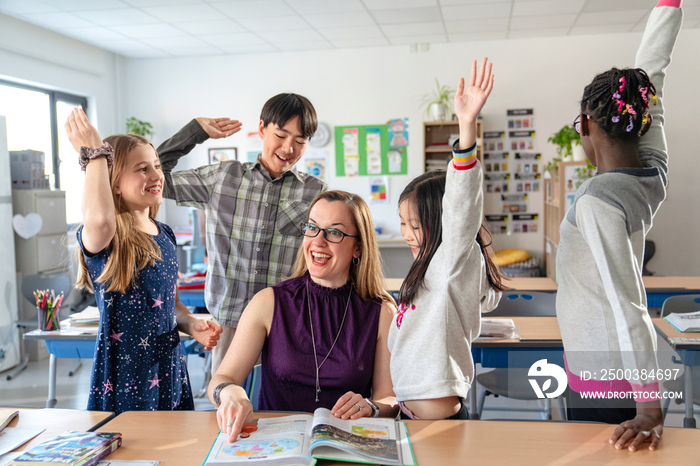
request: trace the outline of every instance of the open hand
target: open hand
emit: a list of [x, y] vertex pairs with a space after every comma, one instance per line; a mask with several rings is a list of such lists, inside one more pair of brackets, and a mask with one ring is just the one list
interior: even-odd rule
[[358, 419], [362, 417], [367, 417], [373, 415], [373, 410], [367, 403], [362, 395], [349, 391], [338, 399], [338, 400], [330, 412], [336, 417], [345, 420], [349, 419], [354, 420]]
[[646, 410], [637, 414], [634, 419], [621, 423], [615, 430], [612, 436], [609, 440], [609, 444], [614, 444], [615, 448], [620, 449], [627, 447], [630, 451], [636, 451], [642, 443], [650, 441], [649, 450], [655, 450], [658, 448], [663, 430], [663, 417], [660, 407], [657, 413], [657, 409]]
[[492, 67], [492, 63], [487, 63], [488, 59], [484, 58], [482, 62], [480, 71], [477, 77], [477, 61], [473, 60], [469, 83], [465, 90], [465, 82], [464, 78], [460, 78], [457, 91], [454, 100], [454, 108], [459, 120], [468, 123], [476, 121], [492, 90], [494, 81], [494, 77], [491, 73]]
[[227, 117], [219, 118], [213, 118], [199, 117], [195, 119], [205, 131], [211, 139], [226, 138], [241, 130], [242, 123], [237, 120], [233, 120]]
[[215, 346], [216, 346], [221, 334], [222, 330], [221, 326], [215, 321], [212, 320], [196, 319], [192, 326], [192, 337], [204, 346], [206, 351], [210, 351]]
[[76, 151], [79, 152], [81, 147], [86, 147], [90, 149], [95, 149], [101, 147], [103, 142], [97, 130], [92, 126], [84, 112], [81, 108], [74, 108], [70, 114], [66, 122], [65, 127], [68, 138]]

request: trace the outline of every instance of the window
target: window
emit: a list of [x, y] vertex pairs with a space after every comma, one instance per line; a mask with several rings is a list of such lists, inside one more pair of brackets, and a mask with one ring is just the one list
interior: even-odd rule
[[0, 115], [6, 116], [7, 126], [8, 147], [9, 151], [30, 149], [45, 152], [45, 173], [49, 178], [50, 185], [55, 189], [62, 189], [66, 192], [67, 220], [69, 224], [77, 223], [82, 221], [81, 205], [83, 185], [82, 173], [77, 162], [77, 155], [65, 133], [64, 124], [73, 108], [81, 107], [87, 112], [87, 99], [83, 97], [0, 80]]

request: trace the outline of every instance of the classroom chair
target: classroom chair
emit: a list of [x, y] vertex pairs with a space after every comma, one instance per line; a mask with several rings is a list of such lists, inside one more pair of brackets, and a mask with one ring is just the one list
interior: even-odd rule
[[253, 409], [257, 411], [259, 402], [259, 395], [261, 384], [261, 364], [256, 364], [242, 385], [253, 406]]
[[[72, 290], [72, 286], [70, 276], [66, 273], [57, 273], [53, 274], [36, 274], [23, 277], [21, 288], [22, 296], [33, 305], [36, 305], [36, 300], [33, 293], [38, 290], [53, 290], [54, 294], [59, 295], [62, 291], [66, 299]], [[24, 354], [22, 360], [19, 365], [10, 372], [7, 376], [8, 381], [13, 379], [27, 367], [29, 360], [29, 341], [24, 339]], [[38, 328], [38, 322], [36, 318], [32, 320], [22, 320], [17, 322], [18, 327], [28, 329]], [[78, 369], [83, 365], [81, 360], [76, 367], [69, 372], [69, 376], [73, 376]]]
[[[481, 417], [485, 401], [488, 395], [502, 396], [520, 400], [539, 400], [533, 390], [528, 380], [528, 368], [499, 368], [475, 376], [477, 383], [483, 387], [477, 407], [478, 416]], [[555, 316], [556, 293], [536, 292], [537, 291], [527, 292], [507, 291], [502, 294], [499, 304], [491, 313], [481, 314], [483, 318], [499, 317], [532, 316]], [[545, 420], [551, 419], [551, 399], [547, 397], [544, 401], [545, 406], [541, 416]], [[566, 420], [566, 411], [562, 397], [557, 397], [561, 419]]]
[[204, 262], [204, 258], [206, 254], [205, 236], [203, 232], [206, 224], [205, 213], [197, 209], [192, 209], [190, 216], [192, 224], [192, 229], [193, 233], [192, 240], [189, 245], [181, 246], [186, 253], [186, 272], [200, 271], [202, 272], [207, 270], [207, 266]]
[[[661, 312], [661, 317], [673, 313], [688, 313], [700, 311], [700, 294], [686, 294], [673, 296], [666, 299], [663, 304]], [[685, 384], [685, 373], [674, 380], [663, 381], [663, 386], [666, 391], [677, 392], [683, 392]], [[692, 371], [693, 401], [694, 404], [700, 405], [700, 375], [700, 368], [696, 368]], [[665, 419], [670, 403], [670, 398], [663, 399], [662, 410]], [[677, 364], [682, 364], [682, 361], [674, 356], [671, 360]], [[680, 405], [684, 400], [676, 397], [675, 402]]]

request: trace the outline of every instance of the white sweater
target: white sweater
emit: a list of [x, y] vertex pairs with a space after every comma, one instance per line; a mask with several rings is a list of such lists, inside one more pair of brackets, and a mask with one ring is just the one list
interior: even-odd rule
[[[641, 396], [656, 393], [659, 380], [642, 376], [659, 368], [656, 357], [656, 335], [647, 309], [646, 296], [641, 274], [645, 237], [652, 225], [653, 218], [665, 196], [668, 157], [663, 127], [663, 89], [665, 74], [682, 20], [682, 10], [671, 7], [656, 7], [651, 14], [634, 65], [645, 70], [656, 87], [658, 104], [649, 106], [653, 119], [651, 129], [640, 140], [639, 159], [646, 168], [627, 168], [611, 170], [586, 181], [580, 188], [560, 227], [560, 241], [556, 259], [559, 283], [556, 308], [569, 370], [569, 385], [575, 391], [600, 391], [617, 385], [609, 380], [610, 371], [622, 373], [633, 388], [636, 401], [650, 401], [658, 397]], [[589, 372], [592, 380], [583, 383], [577, 379], [583, 371]]]
[[[391, 353], [390, 371], [394, 389], [398, 401], [440, 398], [450, 396], [466, 397], [474, 376], [474, 366], [471, 354], [471, 343], [480, 334], [480, 313], [492, 311], [501, 296], [491, 288], [487, 279], [484, 258], [476, 239], [482, 220], [483, 203], [481, 166], [478, 162], [472, 169], [456, 170], [451, 161], [447, 174], [446, 190], [443, 200], [442, 227], [442, 242], [434, 255], [425, 275], [425, 288], [420, 289], [412, 303], [405, 303], [394, 318], [389, 332], [388, 347]], [[475, 149], [463, 151], [454, 150], [455, 158], [468, 157]], [[405, 308], [402, 319], [396, 320]]]

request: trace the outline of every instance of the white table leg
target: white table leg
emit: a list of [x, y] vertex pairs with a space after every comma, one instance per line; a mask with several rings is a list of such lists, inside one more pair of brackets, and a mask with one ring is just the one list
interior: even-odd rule
[[46, 407], [51, 408], [55, 407], [57, 403], [56, 396], [56, 359], [54, 355], [50, 353], [49, 370], [48, 395], [48, 398], [46, 403]]

